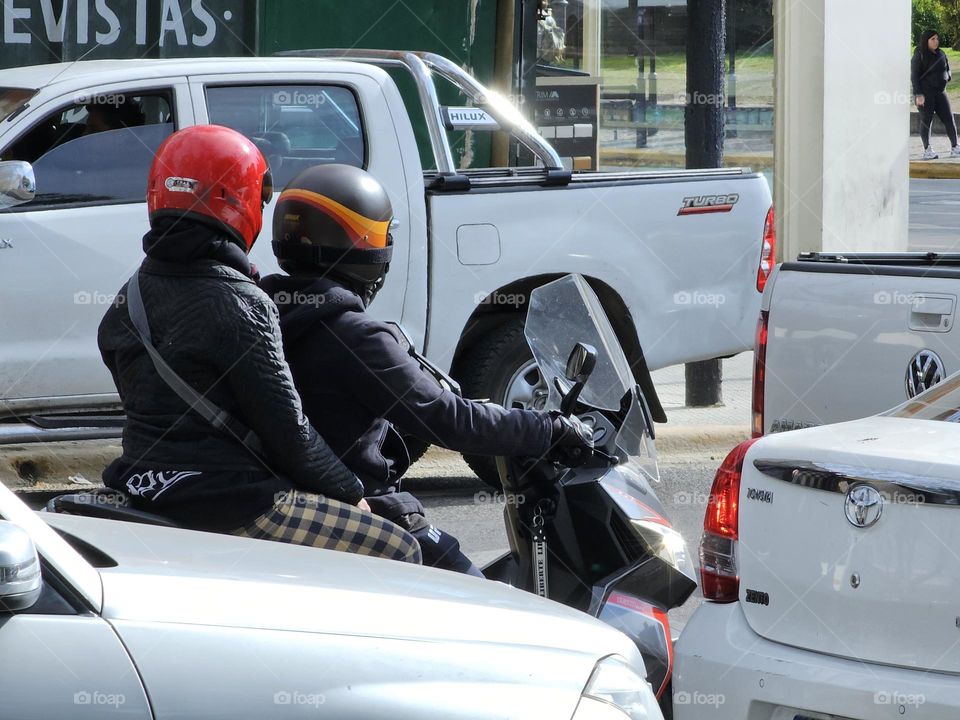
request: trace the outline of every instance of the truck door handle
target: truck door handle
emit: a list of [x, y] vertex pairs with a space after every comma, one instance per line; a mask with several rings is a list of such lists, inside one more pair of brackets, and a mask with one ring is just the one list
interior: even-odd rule
[[953, 327], [956, 304], [956, 295], [919, 293], [912, 296], [910, 302], [910, 309], [909, 328], [916, 331], [927, 332], [947, 332]]

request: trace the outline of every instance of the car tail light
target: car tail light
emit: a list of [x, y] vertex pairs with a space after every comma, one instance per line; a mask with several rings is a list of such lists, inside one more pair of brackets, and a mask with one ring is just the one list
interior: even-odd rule
[[743, 462], [748, 449], [758, 439], [754, 438], [741, 443], [729, 453], [717, 471], [710, 494], [704, 520], [704, 530], [700, 545], [701, 587], [704, 598], [709, 601], [724, 603], [735, 602], [739, 595], [739, 578], [736, 557], [738, 534], [738, 506]]
[[774, 208], [771, 206], [768, 211], [765, 221], [763, 232], [763, 239], [761, 255], [757, 275], [756, 287], [759, 292], [763, 292], [768, 278], [774, 267], [776, 260], [776, 237]]
[[764, 434], [765, 365], [768, 336], [769, 311], [761, 311], [757, 323], [755, 339], [752, 396], [752, 437], [757, 438]]

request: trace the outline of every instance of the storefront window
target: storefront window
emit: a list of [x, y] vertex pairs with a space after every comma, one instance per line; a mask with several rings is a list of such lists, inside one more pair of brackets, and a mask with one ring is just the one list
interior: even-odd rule
[[[600, 82], [597, 124], [599, 165], [600, 169], [683, 167], [685, 159], [684, 108], [688, 101], [686, 90], [687, 11], [686, 0], [537, 0], [537, 88], [572, 82], [542, 78], [593, 77]], [[725, 92], [714, 100], [725, 107], [726, 133], [724, 148], [727, 165], [749, 165], [758, 170], [772, 170], [773, 138], [773, 40], [772, 0], [727, 0], [726, 77]], [[536, 119], [539, 126], [545, 126], [542, 110]], [[575, 124], [582, 120], [578, 109]], [[548, 135], [560, 130], [546, 129]]]

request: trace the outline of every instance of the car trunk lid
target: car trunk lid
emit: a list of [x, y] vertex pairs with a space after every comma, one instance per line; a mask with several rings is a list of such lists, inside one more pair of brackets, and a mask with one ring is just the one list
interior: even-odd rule
[[953, 458], [960, 449], [960, 427], [952, 423], [879, 417], [768, 437], [751, 448], [744, 464], [740, 492], [738, 563], [740, 570], [740, 601], [752, 629], [768, 639], [822, 653], [899, 666], [954, 673], [960, 672], [960, 595], [957, 591], [960, 566], [960, 467]]

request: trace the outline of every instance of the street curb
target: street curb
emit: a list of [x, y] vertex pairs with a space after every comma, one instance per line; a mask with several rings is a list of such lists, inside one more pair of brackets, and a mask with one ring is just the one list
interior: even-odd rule
[[686, 458], [702, 460], [708, 457], [720, 461], [738, 444], [751, 437], [751, 428], [746, 425], [718, 425], [672, 426], [668, 424], [655, 426], [656, 436], [655, 443], [659, 459], [669, 461], [682, 460]]
[[79, 490], [101, 484], [101, 475], [104, 468], [123, 452], [118, 439], [12, 445], [0, 448], [0, 482], [14, 492], [23, 492], [57, 490]]
[[[600, 154], [600, 164], [618, 167], [684, 168], [686, 164], [685, 155], [681, 153], [635, 149], [617, 149], [613, 150], [602, 150]], [[909, 163], [909, 177], [919, 179], [960, 179], [960, 162], [945, 160], [924, 161], [912, 159]], [[723, 157], [723, 167], [746, 167], [756, 170], [774, 170], [774, 161], [772, 155], [728, 154]]]
[[[601, 165], [606, 165], [630, 167], [672, 167], [683, 168], [687, 165], [684, 153], [640, 149], [622, 148], [601, 150], [599, 159]], [[723, 159], [723, 167], [748, 167], [754, 170], [773, 170], [773, 154], [741, 154], [724, 154]]]
[[[119, 439], [97, 441], [77, 441], [9, 446], [0, 448], [0, 482], [15, 493], [26, 493], [80, 490], [101, 484], [102, 470], [122, 452]], [[664, 462], [702, 461], [709, 458], [720, 462], [732, 448], [751, 436], [748, 425], [717, 425], [673, 426], [669, 424], [657, 424], [655, 443], [659, 459]], [[483, 487], [458, 453], [433, 447], [422, 460], [414, 465], [406, 478], [419, 489], [442, 490], [461, 487], [465, 483]]]
[[960, 179], [960, 162], [918, 161], [911, 160], [909, 164], [910, 168], [910, 177], [921, 179]]

